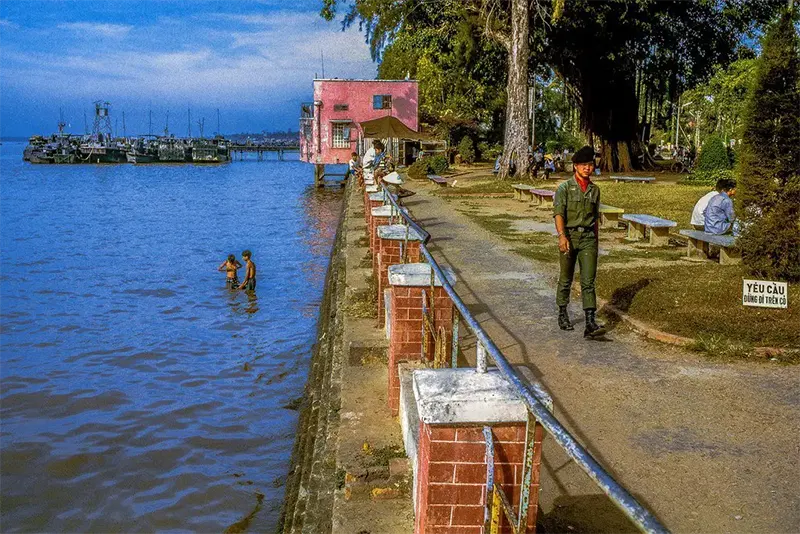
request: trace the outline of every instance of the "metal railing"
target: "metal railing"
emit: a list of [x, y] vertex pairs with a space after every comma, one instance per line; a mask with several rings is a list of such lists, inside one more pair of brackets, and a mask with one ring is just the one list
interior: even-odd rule
[[494, 482], [493, 455], [493, 444], [489, 430], [487, 439], [487, 529], [494, 534], [499, 526], [499, 514], [502, 509], [515, 532], [525, 532], [530, 488], [530, 472], [533, 453], [533, 437], [535, 422], [541, 424], [568, 456], [574, 460], [637, 528], [646, 533], [669, 533], [667, 529], [619, 483], [610, 475], [549, 410], [549, 396], [541, 384], [535, 381], [530, 382], [519, 376], [497, 346], [467, 308], [449, 281], [445, 273], [426, 246], [431, 236], [405, 211], [401, 208], [385, 184], [381, 184], [384, 193], [384, 202], [392, 205], [392, 220], [396, 217], [402, 218], [406, 225], [421, 236], [420, 252], [432, 269], [431, 286], [436, 276], [455, 306], [452, 360], [453, 367], [457, 367], [458, 322], [460, 317], [476, 338], [476, 372], [485, 373], [488, 369], [488, 357], [490, 357], [499, 371], [519, 395], [529, 411], [525, 456], [524, 480], [517, 514], [513, 514], [511, 506], [502, 489]]

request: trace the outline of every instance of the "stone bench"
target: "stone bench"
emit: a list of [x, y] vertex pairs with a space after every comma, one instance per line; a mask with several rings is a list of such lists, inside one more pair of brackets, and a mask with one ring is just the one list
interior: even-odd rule
[[535, 200], [535, 205], [542, 205], [553, 206], [555, 193], [554, 191], [541, 189], [533, 189], [529, 192], [532, 194], [533, 200]]
[[726, 265], [736, 264], [741, 262], [741, 256], [740, 252], [736, 246], [736, 238], [732, 235], [717, 235], [695, 230], [680, 230], [678, 234], [687, 237], [687, 258], [699, 257], [705, 259], [709, 259], [710, 246], [713, 245], [720, 248], [719, 264]]
[[601, 227], [609, 229], [617, 229], [620, 215], [624, 214], [624, 209], [606, 205], [601, 203], [599, 207]]
[[441, 176], [428, 174], [427, 177], [430, 181], [442, 187], [446, 187], [447, 185], [447, 180]]
[[655, 177], [646, 177], [624, 176], [613, 176], [613, 175], [609, 177], [617, 183], [621, 182], [644, 183], [651, 183], [655, 181]]
[[628, 222], [628, 228], [627, 239], [633, 241], [639, 241], [644, 239], [647, 230], [649, 230], [650, 237], [649, 242], [651, 246], [663, 246], [668, 244], [669, 240], [669, 228], [677, 226], [675, 221], [668, 220], [645, 214], [623, 214], [622, 219]]
[[514, 199], [522, 201], [533, 201], [533, 196], [532, 192], [535, 188], [532, 186], [524, 184], [512, 184], [512, 188], [514, 189]]

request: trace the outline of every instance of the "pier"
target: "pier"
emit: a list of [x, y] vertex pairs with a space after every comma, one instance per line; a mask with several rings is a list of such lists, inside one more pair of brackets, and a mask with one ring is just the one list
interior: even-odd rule
[[267, 155], [271, 152], [277, 153], [279, 161], [283, 161], [285, 152], [299, 152], [300, 148], [299, 144], [297, 145], [275, 145], [267, 144], [263, 145], [247, 144], [231, 144], [229, 150], [231, 155], [231, 159], [235, 160], [238, 153], [238, 160], [243, 160], [245, 153], [256, 153], [259, 161], [265, 160], [265, 155]]

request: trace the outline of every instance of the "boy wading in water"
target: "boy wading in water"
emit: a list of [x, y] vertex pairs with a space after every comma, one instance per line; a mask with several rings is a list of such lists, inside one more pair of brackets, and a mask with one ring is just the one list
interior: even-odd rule
[[256, 286], [256, 265], [251, 259], [252, 254], [250, 250], [246, 250], [242, 252], [242, 256], [246, 263], [246, 273], [244, 281], [239, 287], [239, 289], [243, 289], [249, 291], [255, 290]]
[[236, 260], [235, 255], [232, 254], [228, 256], [227, 260], [218, 267], [218, 271], [226, 271], [226, 286], [231, 289], [236, 289], [239, 284], [237, 273], [238, 269], [242, 267], [242, 264]]

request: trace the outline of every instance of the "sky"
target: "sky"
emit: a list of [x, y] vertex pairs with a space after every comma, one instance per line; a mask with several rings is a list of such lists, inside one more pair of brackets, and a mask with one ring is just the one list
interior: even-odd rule
[[95, 100], [110, 101], [112, 120], [121, 136], [123, 110], [127, 135], [148, 133], [150, 109], [154, 133], [162, 133], [168, 117], [170, 132], [184, 136], [188, 129], [188, 111], [191, 107], [193, 134], [198, 134], [197, 121], [205, 117], [205, 135], [216, 133], [219, 108], [221, 133], [298, 130], [299, 104], [312, 99], [312, 78], [322, 75], [322, 55], [325, 77], [374, 79], [378, 67], [371, 59], [364, 35], [354, 27], [342, 33], [340, 21], [326, 22], [319, 15], [322, 0], [126, 0], [122, 1], [66, 0], [1, 0], [0, 5], [0, 134], [5, 137], [55, 133], [61, 109], [70, 133], [84, 133], [84, 111], [91, 129]]

